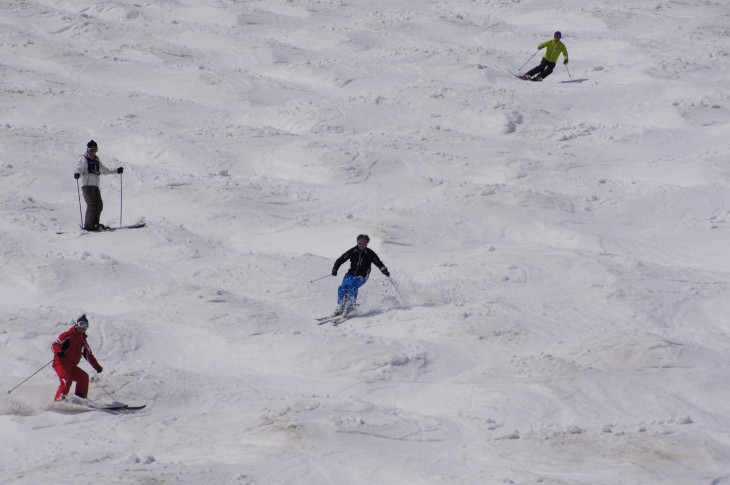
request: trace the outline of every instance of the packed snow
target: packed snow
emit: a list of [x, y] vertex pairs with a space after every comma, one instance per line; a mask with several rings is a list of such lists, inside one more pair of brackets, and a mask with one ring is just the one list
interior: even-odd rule
[[[592, 484], [730, 484], [730, 291], [728, 158], [730, 154], [730, 4], [722, 0], [4, 0], [0, 6], [0, 312], [0, 482], [12, 484]], [[59, 380], [49, 365], [52, 343], [83, 312], [90, 318], [89, 342], [104, 369], [91, 380], [90, 400], [148, 405], [144, 410], [112, 413], [52, 403]], [[314, 320], [333, 311], [341, 277], [328, 276], [336, 258], [352, 246], [363, 232], [391, 272], [390, 280], [375, 269], [361, 292], [356, 314], [337, 327]], [[90, 138], [97, 141], [102, 162], [124, 168], [123, 175], [102, 175], [103, 223], [114, 227], [145, 221], [146, 228], [93, 234], [79, 230], [84, 203], [72, 173]], [[560, 29], [571, 59], [540, 84], [514, 78], [540, 62], [536, 46]]]

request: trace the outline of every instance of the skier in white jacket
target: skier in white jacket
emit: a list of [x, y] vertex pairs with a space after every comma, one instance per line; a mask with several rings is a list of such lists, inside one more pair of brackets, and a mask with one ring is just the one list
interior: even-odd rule
[[105, 229], [107, 227], [99, 223], [101, 213], [103, 209], [103, 203], [99, 187], [100, 174], [123, 174], [123, 167], [119, 167], [115, 169], [110, 169], [103, 165], [97, 155], [98, 145], [94, 140], [90, 140], [87, 144], [87, 151], [79, 160], [77, 170], [73, 177], [76, 179], [82, 178], [82, 189], [87, 208], [86, 211], [83, 229], [89, 231], [97, 231]]

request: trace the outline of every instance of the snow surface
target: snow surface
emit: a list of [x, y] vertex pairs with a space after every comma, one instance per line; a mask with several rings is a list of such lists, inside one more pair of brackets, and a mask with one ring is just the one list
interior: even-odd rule
[[[0, 311], [0, 387], [8, 391], [51, 359], [50, 343], [83, 311], [91, 319], [89, 341], [105, 371], [92, 381], [90, 399], [149, 405], [136, 413], [67, 412], [51, 403], [58, 380], [49, 366], [0, 401], [0, 482], [16, 484], [730, 484], [730, 291], [728, 157], [730, 153], [730, 4], [725, 0], [3, 0], [0, 4]], [[336, 328], [313, 320], [332, 311], [340, 277], [320, 279], [363, 231], [392, 273], [392, 282], [376, 271], [362, 291], [358, 315]], [[102, 160], [126, 172], [102, 177], [105, 224], [148, 222], [147, 228], [96, 235], [81, 233], [74, 165], [91, 137], [99, 143]], [[536, 66], [535, 46], [560, 29], [572, 60], [541, 84], [518, 81], [510, 73]]]

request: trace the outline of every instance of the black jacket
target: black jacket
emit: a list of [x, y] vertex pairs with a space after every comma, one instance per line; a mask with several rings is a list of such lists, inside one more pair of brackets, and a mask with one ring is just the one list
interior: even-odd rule
[[372, 250], [368, 248], [361, 251], [357, 245], [347, 251], [335, 261], [333, 268], [334, 272], [338, 270], [340, 266], [348, 260], [350, 261], [350, 266], [348, 273], [352, 275], [368, 278], [371, 268], [371, 264], [375, 264], [382, 271], [387, 269], [376, 253]]

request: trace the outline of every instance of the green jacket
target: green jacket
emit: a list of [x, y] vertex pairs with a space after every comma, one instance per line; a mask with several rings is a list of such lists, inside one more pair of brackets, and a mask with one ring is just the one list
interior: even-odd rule
[[562, 42], [552, 39], [538, 45], [538, 50], [545, 48], [547, 48], [544, 56], [543, 57], [550, 62], [557, 63], [558, 57], [562, 53], [565, 60], [569, 59], [567, 50], [565, 46]]

